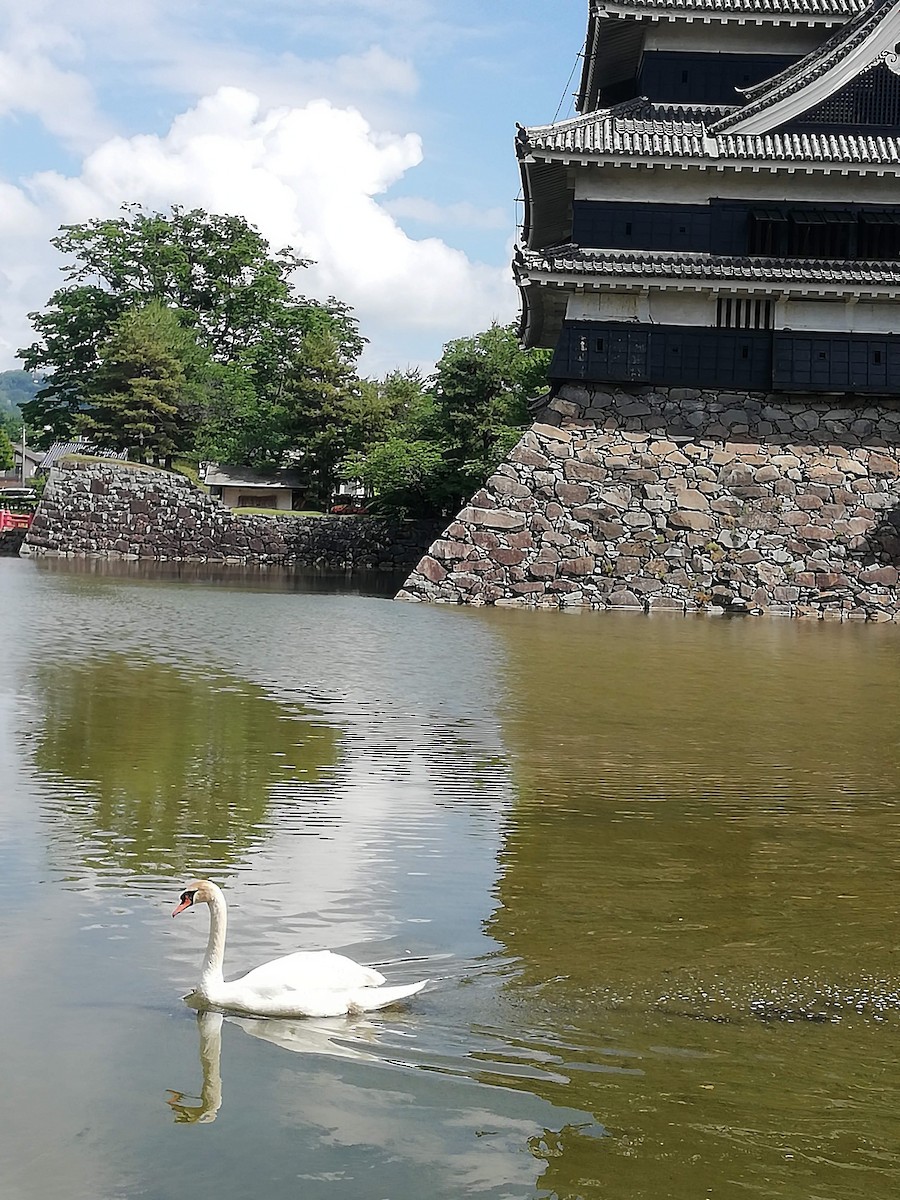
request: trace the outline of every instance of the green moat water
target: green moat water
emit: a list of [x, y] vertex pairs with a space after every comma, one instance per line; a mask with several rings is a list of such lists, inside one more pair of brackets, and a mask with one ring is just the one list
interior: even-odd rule
[[[275, 573], [143, 572], [0, 560], [3, 665], [0, 682], [0, 1192], [6, 1200], [166, 1200], [194, 1196], [370, 1200], [456, 1197], [674, 1200], [751, 1195], [799, 1200], [892, 1197], [900, 1185], [899, 1117], [900, 959], [897, 952], [899, 631], [897, 627], [429, 608], [325, 589]], [[232, 906], [227, 961], [233, 974], [291, 949], [329, 947], [379, 965], [397, 983], [428, 975], [433, 983], [405, 1009], [334, 1022], [200, 1021], [179, 999], [194, 981], [206, 937], [205, 912], [168, 918], [184, 881], [199, 874], [222, 883]]]

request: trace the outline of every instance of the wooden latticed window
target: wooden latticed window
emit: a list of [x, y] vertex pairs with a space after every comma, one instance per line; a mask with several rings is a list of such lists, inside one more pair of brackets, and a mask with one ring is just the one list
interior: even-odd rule
[[878, 65], [862, 74], [803, 115], [795, 124], [801, 126], [865, 125], [891, 128], [900, 124], [900, 77], [883, 65]]
[[749, 215], [748, 240], [748, 253], [753, 256], [774, 257], [782, 257], [787, 253], [788, 241], [788, 220], [786, 214], [777, 209], [753, 209]]
[[847, 259], [855, 256], [856, 216], [851, 212], [837, 210], [813, 209], [813, 210], [791, 210], [788, 234], [788, 257], [830, 259]]
[[860, 215], [858, 235], [858, 247], [857, 256], [862, 259], [877, 260], [894, 260], [900, 258], [900, 212], [871, 210], [864, 212]]

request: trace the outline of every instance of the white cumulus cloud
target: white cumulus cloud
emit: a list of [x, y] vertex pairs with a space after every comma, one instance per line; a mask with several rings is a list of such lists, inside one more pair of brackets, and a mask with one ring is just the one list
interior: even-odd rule
[[[0, 314], [9, 350], [29, 339], [23, 313], [40, 306], [58, 283], [48, 252], [37, 248], [38, 236], [46, 242], [59, 224], [114, 214], [122, 203], [136, 201], [161, 210], [175, 204], [246, 216], [277, 249], [288, 244], [316, 263], [297, 280], [302, 291], [314, 297], [333, 295], [355, 307], [362, 333], [372, 341], [362, 367], [371, 372], [435, 360], [444, 341], [485, 328], [493, 319], [510, 320], [515, 312], [515, 296], [508, 270], [479, 264], [438, 238], [411, 239], [393, 217], [385, 193], [423, 160], [422, 140], [415, 133], [395, 134], [374, 129], [358, 111], [318, 99], [299, 107], [267, 107], [248, 90], [225, 86], [177, 117], [164, 134], [108, 138], [87, 156], [77, 177], [49, 171], [34, 176], [20, 189], [8, 187], [8, 212], [17, 214], [14, 221], [0, 221], [0, 254], [6, 270], [0, 278]], [[21, 305], [18, 327], [12, 309]]]

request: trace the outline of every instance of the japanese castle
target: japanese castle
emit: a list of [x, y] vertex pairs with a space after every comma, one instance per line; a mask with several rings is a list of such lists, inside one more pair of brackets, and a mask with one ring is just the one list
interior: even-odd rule
[[557, 385], [569, 381], [770, 392], [900, 396], [900, 2], [887, 0], [592, 0], [576, 118], [519, 131], [517, 143], [525, 196], [524, 225], [514, 267], [523, 300], [522, 336], [526, 345], [556, 348], [550, 374]]

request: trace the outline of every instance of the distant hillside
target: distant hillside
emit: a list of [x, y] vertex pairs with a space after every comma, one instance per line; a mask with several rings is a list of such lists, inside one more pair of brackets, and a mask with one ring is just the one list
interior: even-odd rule
[[22, 370], [8, 370], [0, 373], [0, 414], [12, 414], [18, 416], [21, 403], [32, 399], [41, 386], [35, 383], [31, 375]]

